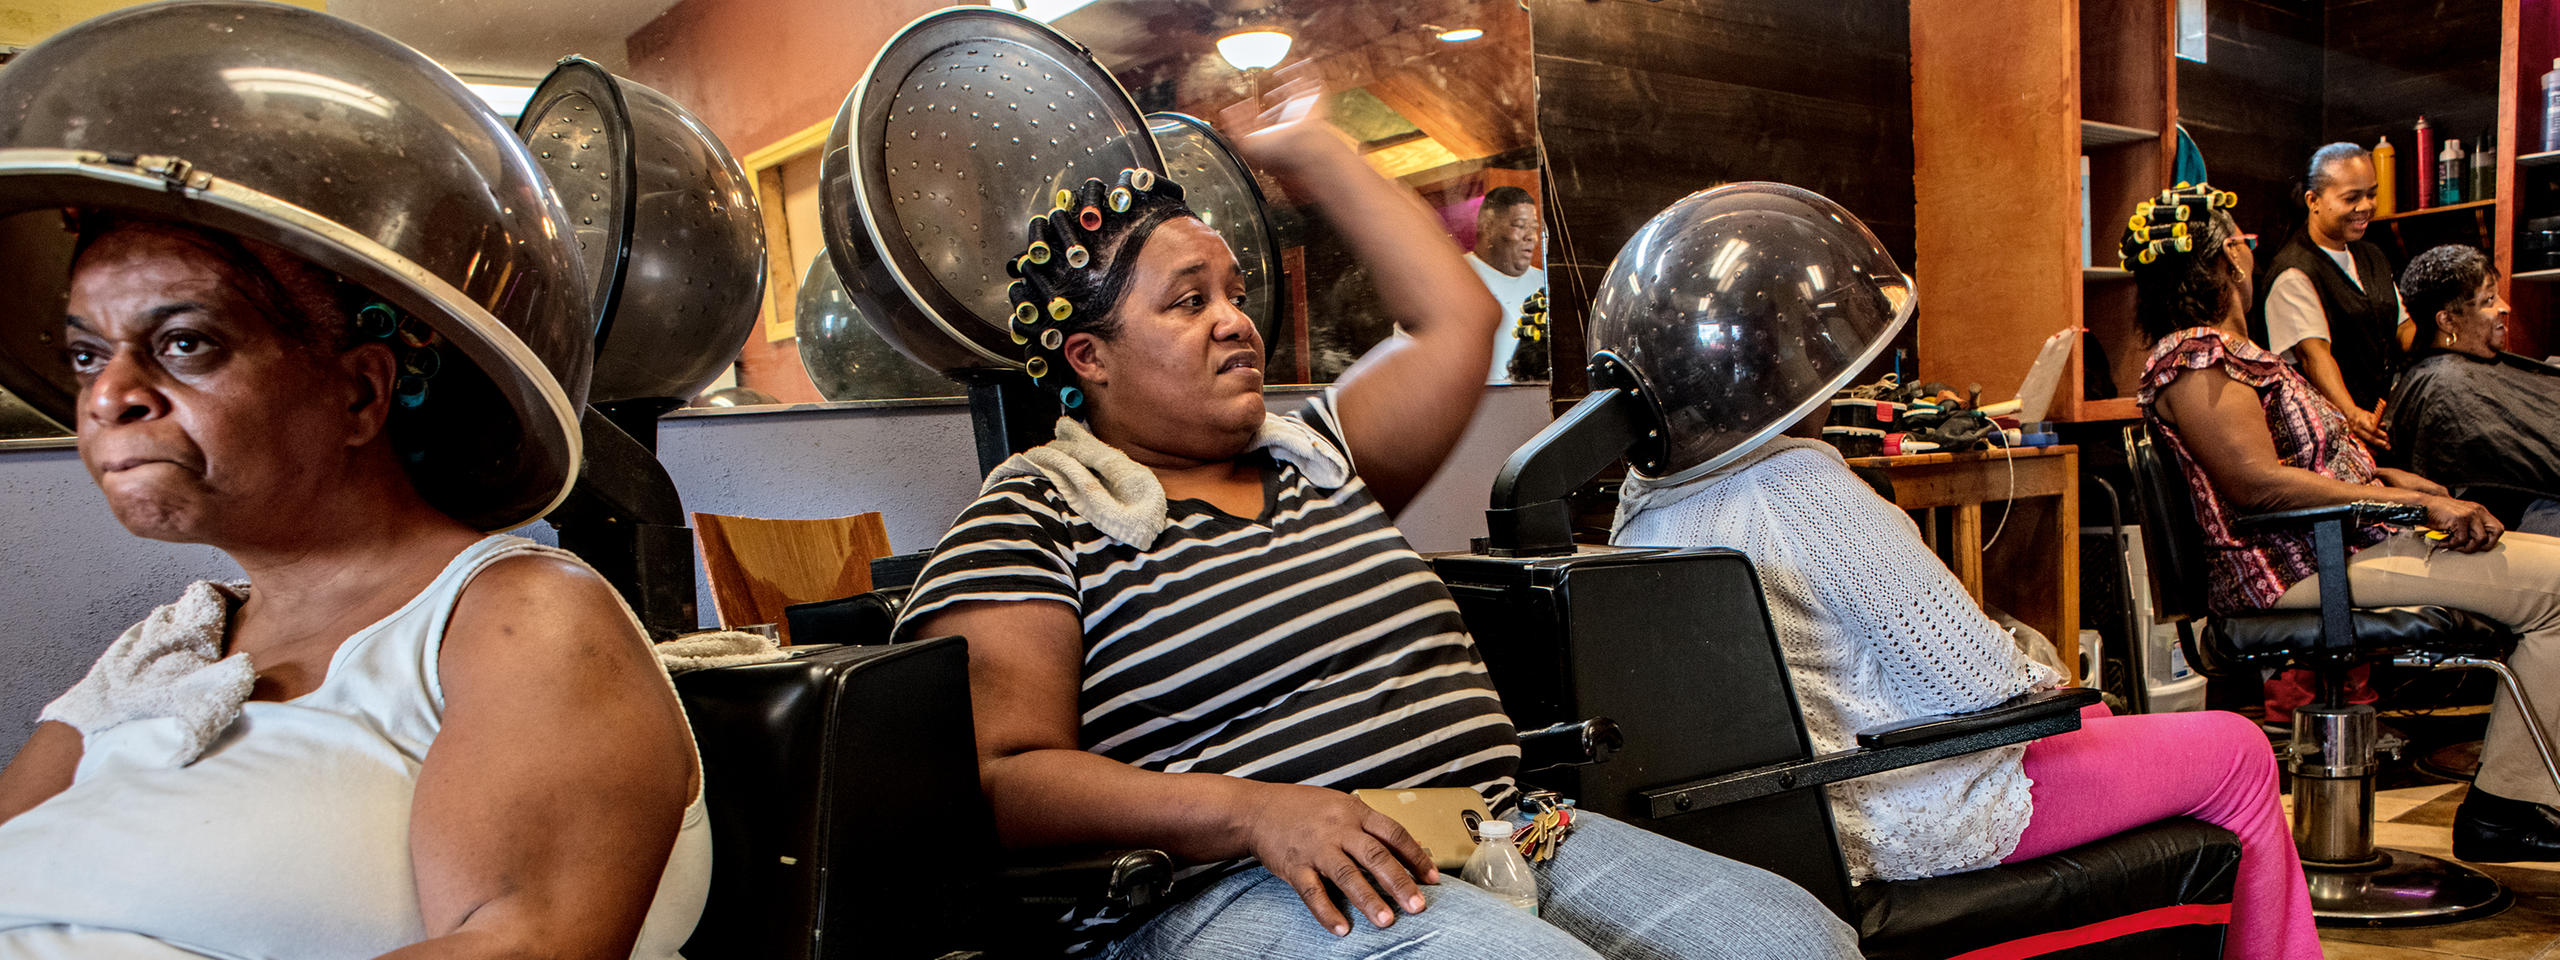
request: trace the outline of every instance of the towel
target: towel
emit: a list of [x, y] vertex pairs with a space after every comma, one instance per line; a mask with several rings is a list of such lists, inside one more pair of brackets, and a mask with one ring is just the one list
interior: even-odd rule
[[38, 719], [62, 722], [90, 737], [129, 721], [168, 717], [176, 719], [182, 735], [181, 746], [169, 759], [171, 767], [192, 764], [237, 718], [256, 680], [257, 672], [245, 652], [222, 656], [229, 616], [235, 604], [246, 599], [248, 584], [199, 581], [188, 586], [177, 601], [159, 608], [117, 638], [77, 684], [43, 709]]
[[662, 665], [672, 675], [703, 669], [766, 662], [783, 659], [787, 656], [774, 639], [760, 634], [725, 630], [702, 632], [683, 636], [655, 645], [655, 651]]
[[[1052, 441], [1010, 457], [988, 475], [981, 493], [1003, 481], [1024, 476], [1042, 476], [1049, 480], [1072, 509], [1110, 539], [1141, 549], [1151, 546], [1168, 524], [1168, 502], [1155, 473], [1095, 436], [1078, 420], [1061, 416]], [[1267, 414], [1246, 452], [1266, 450], [1277, 459], [1293, 464], [1312, 484], [1327, 489], [1340, 487], [1350, 479], [1350, 462], [1329, 442], [1299, 419]]]

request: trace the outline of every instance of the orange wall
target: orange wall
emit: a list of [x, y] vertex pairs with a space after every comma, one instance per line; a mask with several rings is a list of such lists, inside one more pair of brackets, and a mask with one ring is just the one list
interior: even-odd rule
[[924, 13], [949, 5], [948, 0], [684, 0], [627, 38], [628, 76], [663, 92], [694, 110], [735, 154], [743, 156], [808, 127], [831, 119], [875, 54], [899, 28]]

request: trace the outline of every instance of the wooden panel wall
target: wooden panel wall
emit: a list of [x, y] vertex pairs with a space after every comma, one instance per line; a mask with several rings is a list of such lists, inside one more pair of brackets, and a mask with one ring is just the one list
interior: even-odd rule
[[[1652, 215], [1691, 192], [1724, 182], [1759, 179], [1784, 181], [1829, 196], [1863, 219], [1908, 272], [1914, 266], [1910, 55], [1907, 5], [1899, 0], [1824, 0], [1815, 3], [1748, 0], [1531, 0], [1541, 135], [1551, 180], [1549, 268], [1555, 308], [1556, 357], [1583, 357], [1582, 308], [1619, 247]], [[1583, 393], [1584, 375], [1578, 363], [1560, 363], [1556, 375], [1559, 398]]]
[[[2321, 144], [2324, 14], [2323, 4], [2301, 0], [2217, 0], [2209, 4], [2208, 62], [2178, 61], [2181, 122], [2204, 153], [2214, 185], [2237, 192], [2242, 202], [2234, 213], [2243, 230], [2261, 235], [2260, 250], [2273, 251], [2300, 226], [2299, 200], [2295, 197], [2307, 157]], [[2407, 137], [2399, 137], [2401, 150], [2408, 150]]]
[[2349, 141], [2369, 147], [2387, 133], [2399, 154], [2401, 206], [2409, 209], [2416, 169], [2411, 130], [2417, 115], [2427, 114], [2439, 145], [2448, 137], [2463, 139], [2467, 151], [2472, 140], [2494, 125], [2498, 100], [2498, 62], [2502, 9], [2500, 0], [2331, 0], [2326, 9], [2322, 142]]

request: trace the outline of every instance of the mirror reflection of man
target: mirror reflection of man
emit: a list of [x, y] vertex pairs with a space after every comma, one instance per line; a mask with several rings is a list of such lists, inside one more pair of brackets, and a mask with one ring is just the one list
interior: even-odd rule
[[2375, 211], [2378, 182], [2368, 151], [2351, 143], [2332, 143], [2314, 152], [2306, 179], [2307, 226], [2271, 258], [2265, 312], [2269, 347], [2297, 364], [2318, 392], [2345, 414], [2352, 432], [2370, 445], [2389, 446], [2378, 412], [2413, 327], [2397, 296], [2391, 266], [2379, 247], [2363, 239]]
[[1527, 191], [1517, 186], [1498, 186], [1485, 194], [1477, 214], [1477, 238], [1474, 251], [1464, 257], [1506, 313], [1497, 329], [1489, 380], [1500, 383], [1511, 379], [1509, 367], [1519, 341], [1516, 330], [1522, 305], [1536, 292], [1545, 288], [1547, 281], [1541, 262], [1541, 228], [1537, 203]]

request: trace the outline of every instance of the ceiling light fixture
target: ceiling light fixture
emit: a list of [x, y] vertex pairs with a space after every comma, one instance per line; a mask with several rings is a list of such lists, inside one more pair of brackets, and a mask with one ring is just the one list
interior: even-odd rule
[[1434, 35], [1443, 42], [1457, 43], [1477, 39], [1484, 36], [1485, 31], [1479, 28], [1469, 27], [1441, 30]]
[[1290, 34], [1274, 29], [1265, 28], [1243, 31], [1225, 36], [1215, 43], [1224, 60], [1240, 71], [1266, 69], [1276, 65], [1287, 56], [1293, 42]]

